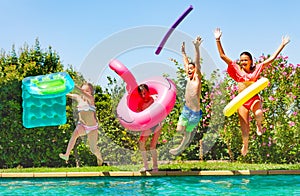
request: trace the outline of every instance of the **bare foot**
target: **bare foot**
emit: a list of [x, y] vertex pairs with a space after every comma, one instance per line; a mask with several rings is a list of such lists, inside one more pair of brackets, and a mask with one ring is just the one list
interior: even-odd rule
[[139, 172], [143, 172], [152, 171], [147, 168], [144, 167], [140, 169]]
[[256, 130], [257, 135], [261, 136], [264, 132], [261, 126], [262, 125], [257, 125], [257, 132]]
[[248, 147], [245, 147], [244, 144], [241, 150], [241, 154], [244, 156], [246, 156], [246, 155], [248, 152]]
[[157, 167], [154, 167], [152, 170], [152, 172], [158, 172], [159, 171]]
[[102, 166], [103, 164], [103, 160], [102, 159], [98, 159], [97, 157], [97, 162], [98, 166]]
[[190, 144], [190, 140], [192, 133], [190, 132], [186, 132], [185, 135], [182, 140], [180, 145], [176, 148], [169, 150], [169, 153], [176, 156], [183, 152], [188, 146], [189, 142]]
[[179, 155], [184, 149], [185, 148], [179, 149], [178, 147], [170, 150], [169, 149], [169, 153], [175, 156]]
[[59, 157], [67, 162], [69, 158], [69, 156], [67, 156], [64, 154], [60, 153], [59, 156]]

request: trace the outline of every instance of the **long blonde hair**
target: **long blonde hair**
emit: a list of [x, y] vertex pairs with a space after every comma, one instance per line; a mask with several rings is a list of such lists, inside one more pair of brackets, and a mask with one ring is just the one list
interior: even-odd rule
[[86, 82], [82, 84], [81, 87], [85, 85], [87, 85], [90, 89], [93, 97], [95, 93], [94, 90], [94, 88], [92, 84], [88, 82]]

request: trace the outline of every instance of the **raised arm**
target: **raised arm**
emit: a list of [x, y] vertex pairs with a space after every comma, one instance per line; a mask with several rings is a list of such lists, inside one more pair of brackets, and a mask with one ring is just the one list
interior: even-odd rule
[[195, 49], [195, 65], [197, 70], [200, 70], [201, 66], [200, 68], [200, 49], [199, 49], [202, 42], [202, 40], [200, 36], [197, 36], [195, 40], [193, 42]]
[[185, 42], [183, 42], [181, 48], [181, 53], [182, 51], [184, 66], [186, 74], [188, 71], [188, 66], [189, 62], [188, 58], [186, 54], [185, 47]]
[[280, 45], [276, 51], [267, 59], [263, 62], [263, 65], [267, 65], [273, 62], [278, 55], [279, 55], [282, 50], [290, 41], [289, 37], [287, 36], [283, 36], [282, 39], [282, 41]]
[[82, 99], [86, 101], [90, 104], [94, 104], [94, 99], [93, 95], [91, 95], [85, 92], [79, 87], [76, 85], [75, 84], [75, 89], [79, 94], [82, 98]]
[[200, 81], [201, 79], [201, 75], [202, 77], [201, 73], [200, 56], [200, 46], [203, 40], [202, 40], [200, 36], [197, 36], [195, 40], [193, 42], [195, 49], [195, 65], [196, 73], [199, 79]]
[[214, 34], [216, 41], [219, 54], [222, 60], [224, 60], [228, 65], [232, 60], [228, 57], [226, 56], [222, 46], [221, 41], [220, 39], [222, 35], [222, 30], [221, 32], [220, 28], [216, 28], [214, 32]]
[[77, 100], [78, 96], [77, 94], [68, 93], [67, 95], [66, 93], [66, 96], [72, 99], [73, 99]]

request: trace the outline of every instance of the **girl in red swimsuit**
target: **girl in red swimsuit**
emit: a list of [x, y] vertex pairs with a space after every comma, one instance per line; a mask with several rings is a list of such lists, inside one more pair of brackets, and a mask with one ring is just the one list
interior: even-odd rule
[[[290, 40], [288, 36], [283, 36], [282, 41], [280, 45], [276, 51], [270, 57], [260, 64], [254, 65], [253, 61], [252, 56], [249, 52], [244, 52], [240, 54], [240, 59], [238, 64], [225, 55], [220, 39], [222, 34], [221, 30], [218, 28], [214, 31], [214, 35], [216, 40], [218, 51], [222, 60], [226, 62], [228, 66], [227, 71], [230, 76], [238, 83], [239, 91], [240, 92], [253, 83], [256, 82], [265, 66], [271, 64], [279, 54], [282, 50], [289, 42]], [[248, 142], [250, 129], [249, 122], [249, 111], [251, 110], [254, 114], [256, 120], [257, 130], [258, 136], [263, 134], [261, 123], [262, 123], [263, 116], [261, 98], [257, 95], [254, 96], [242, 106], [238, 110], [239, 119], [242, 132], [243, 148], [242, 146], [241, 152], [244, 157], [248, 151]]]

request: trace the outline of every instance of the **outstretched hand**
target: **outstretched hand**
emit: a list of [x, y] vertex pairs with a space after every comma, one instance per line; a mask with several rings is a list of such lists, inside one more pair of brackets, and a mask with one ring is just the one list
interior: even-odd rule
[[194, 39], [193, 43], [195, 47], [199, 47], [200, 45], [203, 41], [201, 37], [199, 36], [197, 36], [195, 40]]
[[282, 43], [284, 46], [288, 44], [290, 41], [290, 40], [289, 36], [286, 35], [282, 37]]
[[215, 39], [220, 39], [222, 35], [222, 30], [221, 32], [220, 28], [216, 28], [214, 32]]
[[186, 53], [185, 50], [185, 42], [183, 42], [181, 47], [181, 51], [184, 55]]

